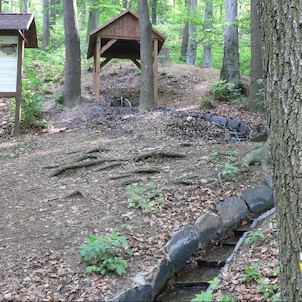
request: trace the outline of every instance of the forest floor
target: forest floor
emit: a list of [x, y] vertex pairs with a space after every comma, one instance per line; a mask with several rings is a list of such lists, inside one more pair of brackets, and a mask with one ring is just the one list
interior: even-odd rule
[[[7, 100], [0, 102], [0, 187], [0, 300], [9, 299], [20, 301], [101, 301], [131, 287], [137, 275], [152, 269], [163, 256], [163, 247], [167, 241], [181, 226], [193, 224], [197, 217], [208, 211], [216, 212], [215, 204], [235, 195], [240, 195], [244, 189], [260, 185], [268, 174], [255, 165], [249, 170], [221, 183], [218, 179], [218, 173], [235, 157], [242, 158], [255, 144], [248, 141], [233, 141], [225, 129], [204, 120], [171, 113], [167, 108], [177, 109], [181, 112], [207, 112], [224, 117], [235, 118], [250, 125], [255, 131], [265, 123], [265, 116], [247, 110], [240, 104], [215, 102], [213, 109], [200, 109], [200, 99], [209, 97], [210, 86], [219, 76], [219, 71], [184, 65], [173, 65], [160, 71], [159, 82], [159, 110], [142, 114], [134, 107], [119, 108], [110, 106], [121, 97], [126, 97], [133, 105], [139, 101], [139, 74], [135, 66], [127, 63], [111, 63], [102, 70], [101, 83], [102, 95], [100, 105], [93, 101], [91, 73], [84, 73], [82, 81], [83, 92], [86, 102], [79, 108], [59, 110], [54, 101], [55, 92], [48, 94], [43, 106], [47, 117], [53, 128], [37, 133], [24, 133], [18, 138], [11, 137], [12, 120], [8, 112], [10, 106]], [[119, 234], [127, 236], [133, 255], [129, 257], [127, 273], [120, 278], [111, 272], [103, 276], [84, 274], [85, 263], [81, 260], [79, 246], [86, 242], [91, 234], [97, 233], [102, 235], [115, 229]], [[129, 208], [130, 195], [127, 191], [127, 184], [137, 183], [140, 188], [146, 188], [151, 181], [164, 194], [165, 204], [161, 207], [154, 206], [157, 212], [145, 214], [139, 209]], [[267, 247], [266, 255], [273, 250]], [[53, 90], [61, 89], [54, 85]]]

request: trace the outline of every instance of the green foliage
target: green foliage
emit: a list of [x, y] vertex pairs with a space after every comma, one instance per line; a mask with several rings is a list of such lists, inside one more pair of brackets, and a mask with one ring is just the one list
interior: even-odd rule
[[220, 279], [217, 277], [214, 278], [210, 281], [209, 282], [210, 285], [212, 290], [214, 290], [212, 291], [216, 290], [219, 286]]
[[260, 270], [262, 267], [262, 265], [261, 264], [253, 263], [247, 269], [246, 267], [245, 273], [242, 278], [242, 282], [249, 282], [254, 281], [258, 283], [262, 275], [262, 274], [260, 271]]
[[222, 101], [227, 101], [231, 100], [238, 99], [242, 96], [241, 94], [241, 90], [237, 88], [236, 88], [235, 84], [231, 83], [228, 83], [224, 80], [221, 80], [214, 82], [212, 86], [211, 91], [215, 99]]
[[215, 295], [212, 293], [210, 293], [202, 291], [198, 294], [197, 293], [193, 299], [191, 299], [191, 302], [210, 302], [214, 301], [214, 299]]
[[235, 162], [237, 160], [239, 153], [239, 151], [237, 150], [232, 150], [227, 152], [227, 157], [231, 162]]
[[263, 231], [262, 230], [258, 230], [258, 231], [251, 232], [248, 236], [245, 241], [249, 246], [251, 246], [255, 244], [257, 244], [261, 242], [265, 239], [265, 235]]
[[124, 236], [120, 236], [116, 231], [112, 231], [112, 233], [101, 236], [97, 234], [91, 235], [89, 238], [88, 243], [80, 246], [81, 253], [81, 257], [90, 264], [85, 269], [86, 273], [90, 274], [94, 272], [103, 275], [109, 271], [113, 271], [119, 275], [123, 275], [126, 271], [127, 266], [127, 262], [124, 257], [125, 253], [126, 254], [132, 255], [132, 250], [128, 248], [127, 238]]
[[215, 162], [219, 161], [221, 156], [219, 152], [218, 151], [214, 151], [210, 153], [210, 159], [211, 161], [215, 161]]
[[128, 206], [131, 208], [141, 208], [142, 212], [148, 214], [157, 212], [164, 206], [165, 202], [164, 194], [159, 189], [154, 182], [149, 182], [144, 186], [140, 186], [137, 184], [131, 184], [127, 186], [127, 192], [130, 197], [130, 201]]
[[219, 302], [237, 302], [238, 300], [236, 297], [224, 296], [219, 298]]
[[209, 97], [204, 97], [200, 99], [200, 103], [199, 104], [202, 109], [213, 109], [214, 107], [213, 103], [213, 99]]
[[266, 283], [266, 281], [264, 279], [260, 279], [258, 283], [261, 287], [260, 292], [261, 293], [267, 298], [270, 298], [274, 296], [280, 292], [280, 285], [278, 284], [272, 284]]
[[239, 174], [240, 170], [240, 168], [236, 166], [228, 164], [226, 164], [223, 169], [221, 173], [221, 175], [226, 176], [233, 176]]

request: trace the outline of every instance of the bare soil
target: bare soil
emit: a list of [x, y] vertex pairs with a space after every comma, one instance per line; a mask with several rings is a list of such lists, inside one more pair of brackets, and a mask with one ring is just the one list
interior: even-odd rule
[[[55, 107], [52, 93], [47, 96], [44, 107], [53, 128], [44, 132], [23, 134], [20, 138], [10, 137], [11, 119], [8, 113], [9, 103], [4, 99], [1, 104], [0, 173], [0, 300], [9, 299], [17, 301], [101, 301], [133, 286], [138, 273], [150, 270], [163, 255], [163, 248], [168, 239], [183, 225], [193, 224], [197, 217], [208, 211], [216, 212], [215, 205], [233, 195], [240, 195], [245, 188], [259, 185], [267, 175], [257, 166], [231, 180], [223, 180], [223, 186], [218, 180], [218, 174], [224, 164], [230, 162], [230, 151], [237, 151], [240, 158], [253, 147], [251, 142], [238, 142], [230, 140], [226, 130], [206, 121], [173, 114], [165, 110], [158, 109], [153, 112], [141, 113], [135, 108], [111, 108], [110, 103], [117, 98], [125, 97], [133, 104], [138, 103], [139, 89], [139, 75], [135, 67], [127, 63], [112, 63], [102, 74], [101, 81], [102, 97], [100, 105], [93, 102], [90, 72], [83, 75], [83, 94], [87, 101], [82, 107], [58, 111]], [[162, 70], [159, 77], [159, 107], [164, 108], [174, 108], [184, 112], [203, 111], [199, 106], [200, 99], [209, 96], [211, 82], [218, 79], [219, 71], [183, 65], [173, 65]], [[134, 254], [128, 261], [127, 274], [120, 278], [112, 273], [102, 276], [84, 274], [85, 264], [80, 258], [79, 246], [87, 241], [88, 236], [94, 233], [104, 234], [113, 230], [127, 236]], [[144, 214], [138, 209], [128, 208], [129, 196], [126, 191], [126, 185], [135, 181], [141, 186], [153, 181], [164, 194], [166, 203], [157, 213]], [[216, 102], [210, 113], [241, 120], [254, 128], [265, 123], [265, 118], [259, 114], [247, 111], [241, 106]], [[80, 163], [81, 167], [71, 169], [70, 165]], [[159, 156], [172, 153], [181, 157]], [[53, 176], [61, 167], [63, 172]]]

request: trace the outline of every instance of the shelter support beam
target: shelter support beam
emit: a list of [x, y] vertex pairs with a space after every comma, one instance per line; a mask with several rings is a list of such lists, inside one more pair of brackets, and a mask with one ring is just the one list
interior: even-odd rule
[[106, 65], [112, 58], [109, 58], [105, 59], [105, 60], [101, 62], [100, 67], [100, 69]]
[[100, 64], [101, 46], [101, 37], [99, 36], [97, 36], [96, 47], [95, 47], [94, 66], [94, 84], [95, 94], [95, 100], [98, 104], [99, 101], [100, 95]]
[[158, 99], [158, 41], [156, 38], [153, 43], [153, 65], [154, 83], [154, 96], [156, 103]]
[[131, 59], [132, 62], [140, 69], [141, 69], [141, 64], [135, 59]]
[[107, 50], [114, 44], [117, 42], [117, 39], [112, 39], [101, 48], [101, 55]]

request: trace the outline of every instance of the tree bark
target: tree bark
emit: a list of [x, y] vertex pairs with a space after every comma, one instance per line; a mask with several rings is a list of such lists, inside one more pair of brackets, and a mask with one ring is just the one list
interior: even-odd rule
[[[260, 0], [251, 0], [251, 61], [250, 82], [249, 105], [250, 109], [260, 110], [264, 110], [265, 106], [264, 107], [264, 95], [261, 100], [261, 96], [258, 95], [260, 90], [263, 89], [263, 64], [262, 45], [263, 45], [262, 41], [260, 7]], [[263, 101], [263, 105], [262, 106], [261, 101]]]
[[238, 5], [237, 0], [226, 0], [226, 17], [227, 27], [225, 28], [224, 43], [224, 51], [223, 66], [222, 66], [220, 78], [230, 83], [234, 83], [237, 88], [240, 84], [240, 78], [239, 55], [238, 27], [237, 23]]
[[29, 0], [24, 0], [24, 12], [27, 13], [29, 12]]
[[87, 41], [89, 40], [89, 36], [90, 32], [99, 27], [100, 23], [100, 10], [98, 9], [93, 9], [89, 11], [88, 27], [87, 34]]
[[151, 34], [152, 28], [149, 16], [149, 9], [147, 0], [139, 0], [139, 19], [140, 35], [141, 39], [140, 44], [141, 75], [140, 84], [140, 95], [139, 110], [142, 111], [153, 110], [156, 106], [154, 91], [154, 77], [153, 70], [152, 39]]
[[50, 43], [50, 26], [49, 9], [49, 0], [43, 0], [43, 42], [42, 40], [43, 46], [44, 51]]
[[56, 23], [57, 16], [58, 14], [58, 10], [57, 6], [60, 4], [60, 0], [50, 0], [50, 6], [51, 6], [49, 18], [50, 18], [50, 27], [54, 26]]
[[0, 0], [0, 14], [2, 11], [2, 0]]
[[151, 21], [153, 25], [156, 25], [157, 23], [157, 0], [152, 0], [151, 11]]
[[264, 36], [264, 58], [265, 84], [265, 93], [268, 106], [270, 131], [272, 148], [272, 160], [274, 164], [273, 173], [277, 217], [279, 228], [279, 243], [281, 263], [281, 301], [302, 301], [302, 263], [300, 254], [302, 250], [302, 136], [301, 128], [302, 122], [302, 76], [302, 60], [301, 53], [302, 35], [301, 24], [302, 8], [299, 0], [274, 0], [268, 1], [262, 0], [262, 16]]
[[183, 31], [183, 35], [181, 49], [181, 59], [182, 57], [185, 61], [187, 54], [188, 43], [189, 29], [189, 23], [187, 22], [185, 22], [185, 26]]
[[[190, 65], [195, 65], [196, 60], [197, 46], [196, 36], [197, 30], [195, 26], [190, 21], [188, 31], [188, 39], [187, 56], [186, 63]], [[191, 0], [190, 3], [190, 13], [193, 14], [196, 12], [197, 6], [197, 0]]]
[[76, 0], [63, 0], [64, 30], [65, 28], [65, 64], [64, 87], [63, 91], [64, 101], [64, 106], [71, 107], [75, 107], [81, 103], [81, 67], [80, 46], [80, 42], [78, 25], [77, 10], [77, 4]]
[[[205, 23], [204, 27], [205, 31], [209, 30], [212, 28], [213, 8], [213, 2], [211, 1], [209, 1], [205, 3], [205, 15], [204, 20], [205, 18]], [[207, 68], [211, 68], [213, 63], [212, 54], [212, 46], [210, 42], [208, 40], [207, 43], [204, 44], [204, 62], [203, 66]]]

